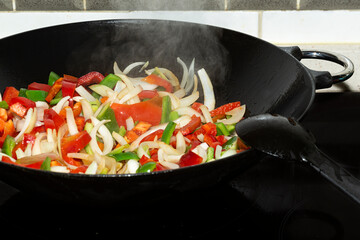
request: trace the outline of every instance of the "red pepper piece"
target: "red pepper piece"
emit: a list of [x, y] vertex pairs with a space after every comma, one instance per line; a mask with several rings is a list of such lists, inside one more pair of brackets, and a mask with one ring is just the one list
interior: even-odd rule
[[208, 122], [210, 123], [207, 123], [201, 126], [201, 129], [202, 127], [205, 131], [207, 135], [208, 134], [215, 136], [217, 135], [217, 131], [216, 126], [214, 123]]
[[141, 80], [148, 83], [157, 85], [165, 88], [165, 91], [169, 92], [173, 92], [173, 88], [172, 84], [168, 81], [154, 74], [151, 74], [149, 75], [143, 79]]
[[28, 85], [28, 90], [40, 90], [44, 91], [49, 92], [51, 88], [51, 86], [47, 84], [37, 83], [38, 82], [34, 82]]
[[216, 137], [212, 135], [208, 134], [205, 134], [204, 137], [204, 142], [206, 142], [209, 146], [214, 148], [215, 149], [217, 145], [221, 145], [219, 141], [217, 141]]
[[44, 122], [46, 119], [50, 119], [53, 120], [57, 131], [65, 122], [65, 120], [58, 114], [52, 109], [51, 108], [49, 109], [45, 109], [44, 112]]
[[76, 134], [71, 136], [65, 137], [61, 140], [61, 148], [62, 158], [67, 162], [72, 165], [79, 166], [81, 165], [81, 161], [76, 160], [71, 158], [66, 155], [69, 153], [74, 153], [78, 152], [82, 149], [91, 141], [91, 137], [88, 133], [88, 132], [84, 130]]
[[150, 99], [160, 95], [158, 93], [156, 90], [142, 90], [138, 95], [138, 96], [140, 99], [141, 100], [146, 99]]
[[47, 102], [50, 102], [56, 95], [61, 89], [62, 88], [62, 84], [63, 78], [59, 78], [59, 79], [55, 81], [55, 83], [51, 87], [47, 96], [45, 99]]
[[197, 111], [197, 112], [202, 113], [201, 109], [200, 108], [203, 104], [198, 102], [194, 102], [191, 107], [192, 108]]
[[0, 148], [2, 148], [4, 142], [7, 135], [9, 135], [13, 136], [13, 135], [15, 132], [15, 128], [12, 120], [10, 120], [6, 121], [6, 122], [1, 119], [0, 120]]
[[35, 108], [36, 106], [35, 102], [32, 101], [24, 97], [15, 97], [11, 99], [10, 105], [12, 105], [16, 103], [20, 103], [22, 105], [27, 109], [31, 108]]
[[91, 84], [97, 84], [101, 82], [104, 78], [104, 77], [101, 73], [94, 71], [92, 72], [90, 72], [85, 75], [84, 75], [78, 79], [78, 85], [87, 86]]
[[12, 98], [17, 97], [18, 97], [19, 93], [19, 92], [16, 88], [12, 87], [6, 87], [3, 95], [3, 101], [6, 101], [10, 106], [10, 103], [12, 99]]
[[43, 120], [46, 131], [48, 128], [52, 129], [56, 129], [56, 127], [54, 121], [51, 119], [45, 119]]
[[224, 114], [229, 111], [237, 107], [240, 107], [240, 101], [235, 102], [229, 103], [228, 103], [221, 106], [211, 111], [210, 112], [211, 116], [213, 117], [217, 115], [221, 115]]
[[191, 151], [189, 151], [180, 158], [179, 165], [181, 167], [183, 167], [195, 165], [202, 163], [202, 157], [201, 157], [195, 153]]
[[27, 111], [27, 108], [23, 106], [23, 105], [18, 102], [13, 104], [10, 107], [10, 111], [14, 113], [23, 118], [25, 115]]
[[[190, 122], [178, 130], [185, 136], [191, 133], [201, 125], [201, 118], [196, 116], [197, 115], [193, 115], [191, 118]], [[176, 133], [174, 131], [174, 135], [178, 134], [177, 133], [177, 130]]]

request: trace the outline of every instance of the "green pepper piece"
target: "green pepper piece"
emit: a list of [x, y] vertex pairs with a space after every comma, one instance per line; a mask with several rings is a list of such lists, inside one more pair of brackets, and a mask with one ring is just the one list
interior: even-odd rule
[[162, 114], [160, 123], [164, 123], [169, 122], [169, 117], [171, 110], [171, 101], [169, 96], [164, 96], [162, 100]]
[[167, 144], [171, 143], [170, 142], [171, 136], [172, 136], [176, 126], [176, 123], [175, 123], [171, 121], [171, 122], [168, 123], [164, 130], [162, 137], [161, 136], [161, 141]]
[[127, 132], [125, 127], [124, 126], [120, 126], [119, 131], [119, 135], [123, 136], [123, 138], [126, 134], [126, 132]]
[[27, 90], [26, 93], [26, 98], [27, 98], [35, 102], [38, 101], [45, 101], [45, 99], [48, 94], [48, 92], [40, 90]]
[[168, 80], [166, 76], [162, 73], [158, 67], [155, 67], [154, 71], [150, 74], [154, 74], [166, 80]]
[[132, 159], [137, 160], [141, 159], [137, 156], [137, 154], [133, 152], [122, 152], [124, 153], [120, 153], [111, 155], [108, 154], [108, 156], [112, 157], [117, 161], [129, 160]]
[[227, 125], [226, 126], [227, 130], [231, 133], [230, 134], [234, 132], [235, 130], [235, 128], [236, 124], [229, 124]]
[[25, 97], [26, 99], [26, 93], [27, 89], [25, 88], [20, 88], [19, 93], [19, 95], [17, 96], [21, 97]]
[[230, 134], [230, 133], [226, 127], [227, 126], [223, 123], [221, 122], [217, 122], [215, 123], [216, 125], [217, 131], [217, 135], [222, 135], [229, 136]]
[[231, 138], [226, 142], [222, 145], [222, 148], [225, 150], [231, 149], [235, 149], [236, 151], [237, 147], [237, 136], [235, 136]]
[[169, 115], [169, 121], [173, 121], [179, 118], [179, 115], [177, 111], [172, 111]]
[[100, 99], [101, 95], [93, 91], [91, 94], [95, 99]]
[[48, 81], [48, 85], [52, 86], [55, 82], [57, 80], [60, 78], [59, 75], [58, 75], [54, 72], [51, 71], [49, 75]]
[[156, 167], [156, 162], [148, 162], [146, 163], [139, 168], [138, 167], [137, 173], [141, 173], [152, 172]]
[[112, 89], [114, 88], [117, 82], [121, 80], [122, 79], [118, 76], [113, 74], [109, 74], [98, 84], [104, 85]]
[[209, 147], [207, 150], [207, 158], [206, 162], [208, 162], [214, 160], [215, 156], [215, 149], [213, 147]]
[[3, 145], [2, 152], [8, 155], [8, 156], [12, 156], [12, 152], [15, 146], [16, 145], [15, 140], [12, 136], [8, 135], [7, 135], [4, 141]]
[[131, 145], [127, 144], [124, 144], [126, 145], [123, 145], [115, 149], [109, 153], [108, 152], [107, 156], [111, 156], [122, 153], [122, 152], [124, 149], [129, 147]]
[[7, 109], [9, 108], [8, 103], [5, 101], [1, 101], [0, 104], [0, 108]]
[[41, 170], [50, 171], [51, 169], [51, 161], [50, 157], [46, 157], [46, 158], [43, 162], [40, 167]]
[[112, 131], [119, 132], [119, 126], [116, 120], [115, 114], [113, 110], [110, 106], [110, 102], [106, 104], [100, 112], [97, 117], [97, 119], [102, 120], [106, 119], [111, 121], [104, 124], [109, 129], [110, 133], [114, 132]]
[[50, 105], [55, 105], [63, 98], [55, 98], [50, 101]]

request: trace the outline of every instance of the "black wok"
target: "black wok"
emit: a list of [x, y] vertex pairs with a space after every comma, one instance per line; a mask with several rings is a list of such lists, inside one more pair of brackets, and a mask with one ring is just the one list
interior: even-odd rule
[[[194, 57], [197, 69], [205, 68], [213, 83], [217, 105], [239, 100], [247, 106], [248, 114], [253, 115], [269, 112], [300, 119], [307, 111], [313, 100], [316, 88], [330, 87], [334, 82], [346, 80], [352, 75], [352, 63], [344, 57], [322, 52], [302, 52], [296, 47], [282, 49], [262, 40], [237, 32], [225, 29], [190, 23], [152, 20], [112, 20], [70, 24], [46, 28], [23, 33], [0, 40], [0, 92], [4, 90], [6, 86], [25, 87], [33, 81], [46, 82], [50, 71], [77, 76], [81, 76], [91, 71], [98, 71], [105, 74], [111, 72], [114, 60], [122, 69], [131, 62], [150, 60], [150, 65], [166, 67], [172, 70], [181, 78], [181, 67], [176, 62], [177, 56], [189, 64]], [[0, 162], [0, 179], [16, 188], [37, 196], [48, 196], [63, 200], [92, 202], [152, 198], [212, 185], [241, 173], [259, 160], [258, 152], [251, 150], [230, 157], [201, 165], [166, 171], [132, 175], [86, 175], [54, 173], [20, 167]], [[318, 72], [307, 69], [298, 61], [305, 57], [314, 57], [327, 59], [343, 65], [347, 70], [333, 77], [327, 72]]]

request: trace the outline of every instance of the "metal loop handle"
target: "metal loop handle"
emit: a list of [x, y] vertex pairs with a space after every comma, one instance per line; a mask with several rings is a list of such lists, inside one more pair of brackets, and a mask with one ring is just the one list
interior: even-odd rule
[[303, 50], [302, 53], [302, 59], [320, 59], [330, 61], [338, 64], [343, 66], [344, 68], [342, 71], [334, 74], [331, 74], [332, 80], [334, 84], [337, 83], [342, 82], [348, 79], [353, 75], [354, 71], [354, 65], [352, 61], [348, 58], [340, 54], [321, 51], [313, 50]]

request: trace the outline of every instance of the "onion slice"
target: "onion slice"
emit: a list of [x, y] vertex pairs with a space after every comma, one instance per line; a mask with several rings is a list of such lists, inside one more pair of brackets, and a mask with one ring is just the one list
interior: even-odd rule
[[210, 111], [214, 110], [215, 106], [215, 99], [213, 87], [210, 79], [205, 70], [203, 68], [198, 71], [199, 78], [203, 88], [204, 101], [204, 105], [207, 106], [209, 111]]
[[19, 133], [15, 138], [15, 142], [17, 143], [21, 141], [24, 134], [29, 125], [31, 120], [34, 113], [34, 109], [32, 108], [30, 108], [27, 112], [27, 113], [25, 117], [25, 121], [24, 125], [22, 129]]
[[242, 105], [242, 106], [235, 108], [230, 111], [225, 113], [226, 115], [230, 115], [232, 116], [228, 119], [223, 119], [217, 120], [217, 122], [221, 122], [225, 124], [233, 124], [239, 122], [243, 117], [245, 113], [246, 109], [246, 105]]
[[[94, 128], [92, 130], [90, 134], [91, 138], [90, 145], [93, 151], [95, 151], [99, 154], [101, 155], [105, 155], [111, 152], [114, 142], [111, 134], [104, 124], [110, 121], [111, 120], [104, 120], [100, 121], [94, 117], [91, 117], [92, 123], [94, 124]], [[96, 139], [96, 133], [99, 131], [104, 143], [104, 149], [102, 152], [98, 145]]]
[[66, 118], [69, 130], [70, 135], [74, 135], [78, 133], [79, 132], [77, 128], [76, 122], [75, 121], [73, 112], [71, 108], [66, 108]]

